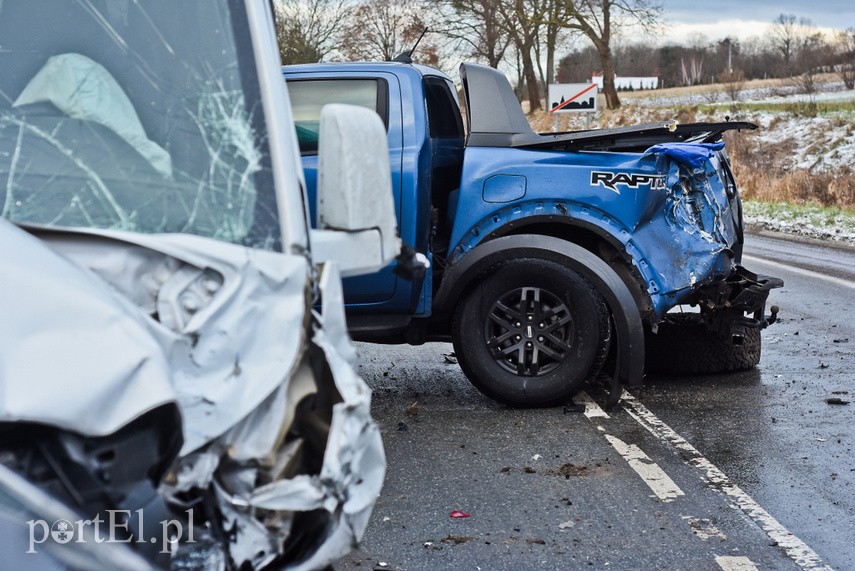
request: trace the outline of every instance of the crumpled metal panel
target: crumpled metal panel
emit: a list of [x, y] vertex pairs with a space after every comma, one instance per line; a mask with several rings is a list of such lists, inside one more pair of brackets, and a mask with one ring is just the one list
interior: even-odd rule
[[[530, 221], [562, 222], [576, 219], [611, 236], [614, 242], [623, 245], [645, 282], [655, 311], [660, 316], [690, 295], [698, 286], [726, 277], [733, 269], [732, 247], [738, 238], [732, 207], [720, 174], [721, 164], [718, 155], [705, 159], [701, 169], [691, 170], [667, 158], [635, 153], [588, 152], [580, 153], [502, 148], [468, 148], [466, 152], [461, 189], [452, 194], [454, 229], [450, 259], [454, 263], [488, 237], [509, 228], [520, 228]], [[469, 198], [482, 195], [482, 181], [497, 175], [525, 177], [527, 196], [497, 210], [494, 204]], [[591, 183], [594, 172], [608, 175], [614, 183]]]
[[[356, 352], [347, 334], [340, 279], [334, 264], [324, 264], [320, 277], [321, 313], [311, 312], [306, 280], [309, 270], [305, 258], [243, 248], [196, 236], [178, 235], [151, 236], [111, 231], [77, 233], [41, 231], [42, 239], [58, 252], [93, 271], [138, 305], [123, 302], [129, 316], [142, 324], [159, 344], [149, 348], [168, 357], [161, 380], [167, 395], [178, 400], [184, 419], [185, 445], [169, 485], [163, 488], [168, 497], [185, 490], [214, 486], [225, 517], [236, 526], [237, 539], [228, 546], [234, 559], [262, 566], [275, 558], [290, 530], [294, 511], [327, 510], [330, 520], [319, 548], [306, 560], [293, 564], [295, 569], [318, 568], [347, 553], [362, 536], [385, 475], [385, 460], [379, 431], [370, 416], [370, 390], [355, 371]], [[306, 449], [302, 438], [293, 439], [293, 429], [301, 423], [299, 404], [308, 397], [330, 406], [320, 473], [292, 473]], [[318, 366], [310, 366], [306, 351], [315, 351], [331, 377], [328, 381], [318, 377]], [[118, 418], [126, 422], [132, 411], [118, 403], [111, 403]], [[255, 517], [258, 510], [276, 510], [274, 519], [261, 522]], [[95, 408], [87, 412], [96, 426], [103, 415]], [[63, 257], [42, 246], [52, 257], [73, 268]], [[260, 474], [274, 481], [258, 487]], [[161, 322], [165, 311], [171, 312], [168, 326]], [[14, 229], [33, 243], [40, 241]]]
[[[308, 261], [303, 257], [247, 248], [197, 236], [172, 234], [151, 235], [105, 230], [92, 230], [74, 235], [46, 232], [42, 237], [61, 253], [92, 270], [131, 299], [137, 300], [146, 312], [156, 307], [156, 315], [146, 320], [148, 328], [161, 344], [170, 361], [173, 387], [182, 411], [185, 440], [182, 455], [224, 434], [271, 395], [294, 368], [305, 340], [303, 321], [308, 310], [306, 292], [309, 273]], [[146, 276], [150, 279], [127, 280], [128, 275]]]
[[700, 168], [693, 169], [661, 155], [657, 160], [657, 170], [665, 175], [666, 194], [658, 216], [652, 217], [649, 223], [635, 232], [634, 240], [645, 257], [645, 261], [657, 277], [649, 292], [658, 294], [653, 300], [658, 313], [662, 314], [675, 305], [685, 301], [698, 287], [726, 278], [734, 270], [734, 256], [731, 248], [736, 242], [738, 234], [725, 186], [719, 174], [720, 164], [717, 156], [704, 160]]
[[[334, 387], [314, 376], [309, 367], [301, 366], [249, 415], [231, 430], [199, 452], [191, 454], [181, 460], [173, 490], [177, 492], [190, 487], [204, 487], [213, 481], [220, 507], [229, 527], [233, 527], [238, 539], [229, 546], [234, 561], [250, 561], [256, 568], [274, 560], [290, 531], [293, 513], [325, 510], [330, 522], [321, 530], [324, 535], [307, 559], [286, 564], [286, 569], [313, 569], [325, 566], [347, 553], [362, 536], [381, 488], [385, 473], [385, 458], [379, 431], [370, 415], [370, 390], [354, 369], [356, 352], [347, 334], [339, 275], [332, 264], [324, 264], [320, 277], [321, 314], [314, 314], [312, 344], [321, 351], [329, 370]], [[263, 486], [254, 486], [260, 474], [288, 473], [307, 446], [304, 441], [311, 435], [303, 434], [295, 440], [292, 430], [299, 421], [293, 410], [301, 399], [315, 396], [317, 403], [333, 402], [320, 473], [302, 473], [281, 477]], [[237, 463], [214, 470], [213, 457], [224, 453]], [[273, 510], [278, 514], [261, 525], [255, 514]]]
[[170, 356], [150, 333], [150, 325], [136, 307], [100, 280], [56, 253], [37, 239], [5, 220], [0, 219], [0, 357], [0, 421], [30, 421], [51, 425], [90, 436], [101, 436], [110, 434], [141, 414], [175, 398], [170, 376], [171, 370]]

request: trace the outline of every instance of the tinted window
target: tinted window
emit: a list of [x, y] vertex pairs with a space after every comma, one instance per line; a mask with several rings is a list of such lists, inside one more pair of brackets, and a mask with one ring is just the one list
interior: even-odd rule
[[464, 138], [464, 130], [459, 107], [456, 97], [452, 92], [452, 88], [446, 80], [436, 77], [429, 77], [424, 79], [424, 88], [426, 99], [430, 136], [434, 138]]
[[383, 103], [385, 95], [385, 81], [381, 84], [381, 80], [373, 79], [344, 79], [328, 80], [300, 80], [288, 81], [288, 87], [300, 149], [302, 153], [316, 153], [318, 149], [318, 138], [321, 109], [326, 105], [332, 103], [348, 104], [363, 107], [378, 112], [385, 121], [385, 111]]

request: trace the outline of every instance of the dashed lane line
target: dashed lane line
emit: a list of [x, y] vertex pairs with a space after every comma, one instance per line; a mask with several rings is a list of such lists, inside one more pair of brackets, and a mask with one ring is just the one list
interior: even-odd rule
[[796, 565], [805, 570], [822, 571], [832, 571], [831, 567], [824, 565], [818, 555], [807, 545], [787, 529], [738, 486], [731, 481], [724, 473], [701, 454], [698, 450], [650, 411], [625, 390], [620, 401], [623, 407], [638, 423], [661, 441], [670, 446], [685, 463], [701, 471], [709, 487], [725, 495], [731, 507], [740, 510], [760, 527], [775, 544], [779, 546]]
[[575, 399], [577, 403], [585, 406], [584, 415], [588, 418], [610, 418], [609, 414], [604, 411], [586, 392], [580, 392]]
[[605, 437], [620, 455], [626, 460], [629, 465], [642, 479], [660, 500], [664, 502], [670, 502], [685, 494], [669, 476], [636, 445], [627, 444], [620, 439], [605, 433]]
[[716, 556], [716, 562], [723, 571], [758, 571], [758, 569], [748, 557], [740, 556]]

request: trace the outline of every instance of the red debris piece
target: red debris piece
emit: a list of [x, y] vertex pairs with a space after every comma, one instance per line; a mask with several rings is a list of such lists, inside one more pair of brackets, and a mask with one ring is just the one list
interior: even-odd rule
[[456, 510], [455, 510], [450, 513], [450, 517], [453, 518], [466, 518], [471, 517], [471, 514], [464, 512]]

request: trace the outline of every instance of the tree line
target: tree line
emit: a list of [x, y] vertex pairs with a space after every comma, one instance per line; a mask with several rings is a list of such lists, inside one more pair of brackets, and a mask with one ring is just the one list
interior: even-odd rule
[[649, 42], [626, 42], [626, 37], [642, 37], [656, 30], [663, 17], [662, 4], [656, 0], [274, 0], [280, 54], [285, 64], [340, 60], [389, 60], [412, 49], [426, 28], [428, 32], [413, 55], [414, 61], [442, 68], [462, 59], [513, 70], [520, 97], [529, 101], [530, 112], [541, 109], [546, 85], [557, 82], [590, 81], [592, 71], [603, 72], [603, 91], [608, 109], [620, 107], [614, 76], [659, 76], [661, 86], [691, 85], [741, 77], [745, 78], [801, 76], [808, 87], [818, 71], [838, 72], [850, 90], [855, 86], [855, 28], [825, 35], [808, 20], [784, 13], [771, 23], [764, 39], [750, 40], [693, 38], [685, 45], [654, 46]]

